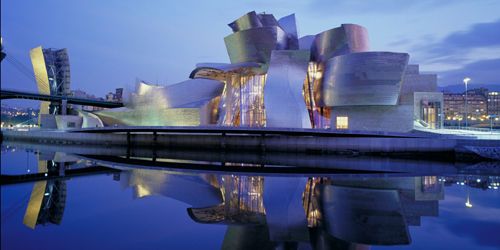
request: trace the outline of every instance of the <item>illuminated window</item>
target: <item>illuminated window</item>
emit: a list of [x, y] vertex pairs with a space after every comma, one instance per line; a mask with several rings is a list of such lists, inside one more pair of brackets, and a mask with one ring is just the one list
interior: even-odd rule
[[348, 117], [346, 116], [338, 116], [336, 119], [336, 129], [348, 129]]

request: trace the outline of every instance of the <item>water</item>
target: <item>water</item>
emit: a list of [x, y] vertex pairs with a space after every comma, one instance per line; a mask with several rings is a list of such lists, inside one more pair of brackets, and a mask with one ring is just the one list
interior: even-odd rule
[[[213, 171], [221, 167], [205, 161], [190, 162], [186, 160], [155, 159], [166, 164], [168, 168], [160, 168], [143, 157], [110, 157], [103, 159], [95, 156], [46, 151], [43, 147], [9, 147], [2, 145], [1, 175], [35, 174], [39, 172], [48, 172], [49, 180], [38, 181], [3, 179], [1, 189], [1, 249], [257, 249], [289, 248], [298, 249], [498, 249], [500, 245], [500, 191], [496, 185], [500, 180], [496, 168], [483, 168], [473, 174], [462, 171], [450, 172], [450, 166], [445, 166], [446, 173], [438, 174], [435, 167], [421, 166], [427, 171], [400, 174], [342, 172], [324, 173], [279, 173], [286, 166], [274, 166], [276, 171], [262, 173], [262, 166], [253, 164], [227, 163], [223, 164], [232, 172]], [[109, 167], [96, 172], [90, 173], [93, 166]], [[374, 169], [372, 160], [368, 165], [358, 164], [365, 169]], [[248, 171], [242, 173], [237, 171], [238, 166], [246, 166]], [[175, 169], [175, 166], [188, 166], [188, 170]], [[405, 162], [409, 167], [420, 163]], [[62, 178], [62, 167], [67, 177]], [[9, 181], [19, 183], [5, 184]]]

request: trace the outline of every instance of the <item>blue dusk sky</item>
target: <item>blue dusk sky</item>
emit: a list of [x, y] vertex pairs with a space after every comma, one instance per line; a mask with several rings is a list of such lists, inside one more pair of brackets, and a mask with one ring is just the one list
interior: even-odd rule
[[[223, 39], [232, 32], [227, 24], [250, 11], [272, 13], [278, 18], [292, 13], [296, 14], [299, 36], [314, 34], [336, 27], [343, 23], [353, 23], [361, 25], [368, 29], [372, 51], [385, 51], [406, 52], [410, 54], [410, 62], [420, 64], [421, 71], [439, 74], [439, 86], [458, 84], [465, 75], [473, 78], [472, 84], [500, 84], [500, 0], [369, 0], [312, 0], [304, 1], [270, 0], [178, 1], [137, 1], [115, 0], [98, 1], [36, 0], [1, 0], [1, 33], [5, 52], [31, 72], [32, 68], [29, 58], [29, 50], [40, 45], [46, 48], [67, 48], [70, 56], [72, 89], [80, 89], [97, 96], [102, 96], [118, 87], [132, 87], [137, 79], [160, 84], [171, 84], [186, 80], [197, 62], [229, 62]], [[34, 78], [16, 68], [11, 61], [4, 60], [1, 65], [2, 88], [36, 91]]]

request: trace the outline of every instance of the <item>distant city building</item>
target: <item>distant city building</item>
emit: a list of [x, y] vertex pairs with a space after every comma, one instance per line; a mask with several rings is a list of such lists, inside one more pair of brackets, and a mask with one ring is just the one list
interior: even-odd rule
[[[80, 90], [73, 90], [72, 92], [72, 96], [75, 97], [87, 99], [89, 99], [100, 100], [95, 95], [89, 94], [84, 91]], [[73, 109], [77, 110], [90, 111], [96, 111], [104, 109], [102, 108], [90, 106], [78, 105], [72, 105]]]
[[110, 92], [107, 94], [106, 93], [105, 100], [108, 101], [113, 101], [115, 99], [114, 95], [115, 97], [114, 93]]
[[115, 96], [114, 97], [115, 101], [120, 102], [122, 102], [123, 98], [123, 88], [116, 88], [115, 92]]
[[[481, 88], [476, 89], [472, 89], [467, 92], [467, 110], [468, 122], [472, 124], [484, 122], [489, 114], [489, 109], [495, 108], [494, 104], [489, 105], [488, 99], [494, 100], [494, 98], [489, 98], [490, 94], [489, 94], [487, 89]], [[457, 125], [460, 123], [465, 122], [465, 100], [466, 96], [464, 91], [463, 93], [444, 93], [444, 115], [446, 120], [446, 124], [451, 125]], [[494, 101], [491, 103], [495, 103]]]
[[500, 92], [492, 91], [490, 92], [488, 92], [487, 99], [487, 114], [490, 115], [498, 117], [500, 117]]

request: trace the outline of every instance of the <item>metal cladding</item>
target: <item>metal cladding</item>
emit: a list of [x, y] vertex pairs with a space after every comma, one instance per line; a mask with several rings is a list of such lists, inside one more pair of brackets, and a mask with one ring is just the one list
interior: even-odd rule
[[234, 33], [224, 38], [231, 63], [252, 62], [256, 62], [265, 64], [269, 62], [270, 55], [272, 50], [298, 49], [298, 41], [294, 15], [287, 16], [277, 21], [273, 15], [269, 14], [256, 14], [253, 10], [235, 21], [229, 24]]
[[396, 105], [400, 94], [401, 84], [405, 70], [409, 57], [408, 53], [376, 52], [363, 52], [337, 56], [329, 60], [326, 64], [321, 89], [321, 105], [330, 107], [341, 106], [376, 105]]
[[252, 28], [263, 27], [261, 20], [254, 10], [244, 15], [228, 25], [228, 26], [232, 28], [233, 32], [237, 32], [243, 30], [251, 29]]
[[270, 27], [263, 27], [255, 28], [239, 31], [228, 36], [224, 39], [231, 63], [253, 62], [264, 63], [268, 63], [272, 50], [282, 50], [287, 49], [287, 41], [288, 41], [286, 33], [278, 26], [272, 26]]
[[368, 43], [368, 33], [366, 29], [360, 25], [350, 24], [342, 24], [341, 26], [336, 28], [325, 31], [316, 35], [311, 47], [311, 60], [318, 62], [324, 62], [333, 57], [350, 53], [368, 51], [369, 47]]
[[166, 108], [197, 107], [199, 103], [206, 102], [221, 95], [224, 85], [218, 81], [210, 79], [192, 79], [172, 85], [166, 86], [158, 86], [147, 84], [142, 82], [138, 84], [136, 93], [134, 93], [132, 99], [133, 99], [132, 106], [148, 106], [152, 105]]
[[[410, 100], [413, 92], [408, 88], [409, 93], [401, 95], [401, 87], [409, 57], [407, 53], [369, 52], [368, 32], [364, 27], [354, 24], [345, 24], [318, 34], [299, 37], [294, 13], [277, 20], [273, 15], [251, 11], [228, 25], [234, 32], [224, 38], [230, 63], [199, 63], [189, 76], [190, 80], [173, 85], [161, 87], [141, 83], [122, 109], [100, 111], [96, 113], [105, 124], [190, 126], [203, 125], [263, 127], [322, 128], [350, 129], [366, 122], [373, 111], [383, 111], [384, 116], [375, 116], [375, 118], [388, 117], [395, 114], [406, 115], [407, 107], [397, 108], [402, 105], [401, 100]], [[413, 126], [405, 115], [402, 127]], [[363, 109], [359, 114], [352, 110]]]
[[215, 122], [212, 116], [212, 111], [218, 104], [219, 97], [222, 93], [224, 86], [221, 82], [209, 79], [191, 79], [180, 83], [168, 86], [157, 86], [148, 84], [141, 82], [137, 84], [136, 92], [132, 94], [130, 103], [127, 103], [125, 108], [103, 110], [95, 113], [106, 125], [111, 125], [115, 124], [124, 125], [153, 126], [193, 126], [206, 125]]
[[292, 15], [285, 16], [278, 20], [278, 22], [280, 26], [287, 33], [288, 41], [288, 45], [289, 49], [299, 49], [299, 45], [298, 34], [296, 24], [295, 14], [290, 14]]
[[264, 101], [267, 119], [266, 124], [267, 127], [283, 127], [306, 128], [311, 128], [311, 124], [309, 116], [302, 93], [304, 81], [306, 77], [310, 54], [308, 50], [284, 50], [282, 51], [273, 51], [271, 57], [270, 65], [264, 90]]

